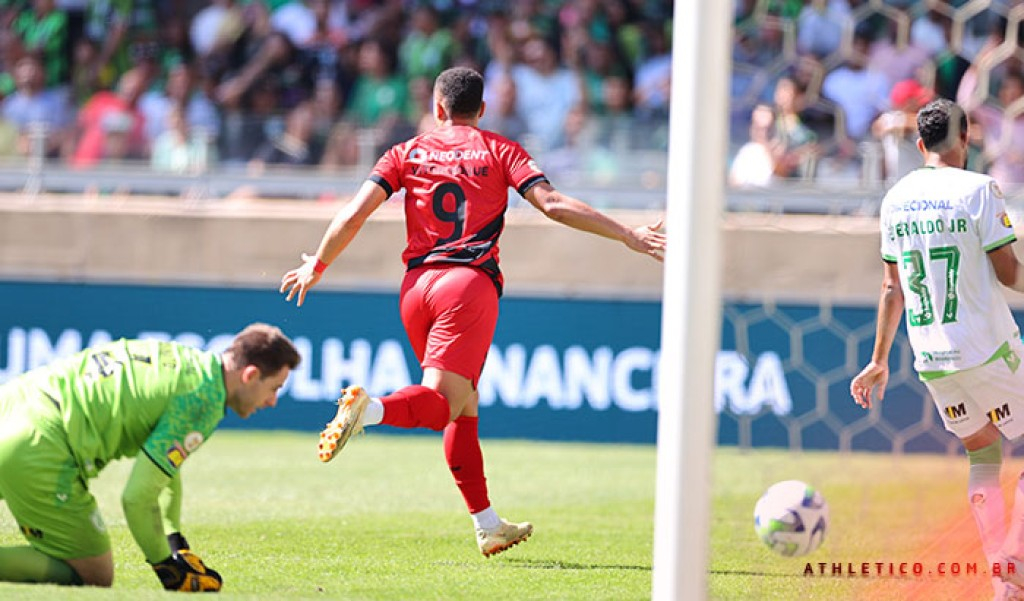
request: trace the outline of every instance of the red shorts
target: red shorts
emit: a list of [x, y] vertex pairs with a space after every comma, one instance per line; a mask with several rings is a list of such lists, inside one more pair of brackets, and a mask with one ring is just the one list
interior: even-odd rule
[[400, 313], [411, 345], [422, 367], [431, 367], [455, 373], [469, 379], [476, 386], [492, 341], [498, 315], [498, 295], [494, 284], [488, 274], [474, 267], [444, 265], [419, 266], [408, 271], [403, 279], [400, 295]]

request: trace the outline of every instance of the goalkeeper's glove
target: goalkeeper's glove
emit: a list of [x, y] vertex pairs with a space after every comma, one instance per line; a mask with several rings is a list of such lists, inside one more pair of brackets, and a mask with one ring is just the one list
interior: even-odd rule
[[205, 566], [199, 556], [191, 552], [188, 548], [188, 544], [180, 533], [173, 533], [167, 537], [173, 553], [167, 559], [152, 566], [161, 583], [166, 590], [186, 592], [218, 592], [222, 586], [222, 578], [216, 571]]
[[174, 532], [166, 536], [172, 554], [186, 553], [197, 561], [205, 568], [207, 574], [211, 575], [219, 581], [223, 581], [219, 573], [205, 565], [199, 557], [191, 552], [189, 543], [180, 532]]

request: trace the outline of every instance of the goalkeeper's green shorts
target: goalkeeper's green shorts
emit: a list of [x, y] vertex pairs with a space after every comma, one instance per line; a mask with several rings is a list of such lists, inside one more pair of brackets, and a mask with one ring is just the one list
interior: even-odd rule
[[110, 550], [110, 540], [94, 497], [88, 490], [70, 449], [57, 407], [44, 395], [28, 386], [8, 385], [0, 387], [0, 498], [4, 499], [25, 537], [34, 548], [56, 559], [73, 559], [101, 555]]

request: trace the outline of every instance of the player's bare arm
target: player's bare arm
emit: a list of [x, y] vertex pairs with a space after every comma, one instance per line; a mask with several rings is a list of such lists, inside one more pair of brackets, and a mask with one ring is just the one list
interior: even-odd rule
[[1013, 249], [1012, 244], [1007, 244], [989, 252], [988, 256], [1000, 283], [1007, 287], [1016, 291], [1024, 293], [1024, 267], [1017, 258]]
[[889, 375], [888, 359], [904, 309], [904, 296], [899, 280], [898, 265], [886, 262], [884, 266], [884, 273], [878, 308], [878, 315], [875, 340], [871, 361], [851, 382], [850, 391], [855, 402], [863, 408], [872, 408], [874, 392], [878, 401], [883, 400]]
[[335, 260], [354, 238], [367, 219], [387, 198], [385, 191], [377, 184], [368, 180], [361, 187], [355, 197], [340, 209], [328, 227], [315, 254], [302, 253], [301, 258], [303, 262], [300, 266], [285, 273], [282, 279], [279, 291], [283, 293], [287, 292], [286, 301], [290, 302], [297, 293], [297, 306], [301, 307], [308, 291], [320, 281], [324, 268]]
[[632, 229], [600, 212], [581, 201], [557, 191], [548, 182], [541, 182], [531, 187], [524, 196], [528, 201], [550, 219], [577, 229], [622, 242], [632, 250], [651, 256], [659, 261], [663, 260], [666, 239], [666, 235], [657, 231], [662, 228], [662, 221]]

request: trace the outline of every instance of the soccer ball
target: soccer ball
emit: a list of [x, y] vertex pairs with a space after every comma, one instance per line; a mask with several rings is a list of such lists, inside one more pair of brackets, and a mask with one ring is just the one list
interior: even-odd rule
[[757, 536], [774, 551], [784, 556], [794, 557], [804, 555], [817, 549], [823, 541], [829, 524], [829, 508], [821, 494], [812, 487], [802, 481], [788, 480], [779, 482], [768, 488], [758, 501], [754, 509], [754, 525]]

